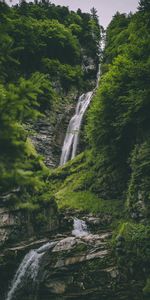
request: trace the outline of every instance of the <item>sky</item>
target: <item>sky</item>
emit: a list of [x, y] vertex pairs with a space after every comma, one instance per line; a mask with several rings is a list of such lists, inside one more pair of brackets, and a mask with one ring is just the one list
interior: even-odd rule
[[[104, 27], [108, 27], [107, 26], [111, 20], [113, 15], [118, 11], [122, 13], [124, 13], [135, 12], [138, 6], [138, 4], [139, 0], [52, 0], [49, 2], [53, 3], [57, 5], [61, 5], [68, 6], [71, 10], [75, 10], [75, 11], [79, 8], [84, 12], [89, 12], [92, 7], [96, 7], [100, 20], [100, 24], [104, 26]], [[15, 0], [10, 1], [13, 3], [17, 3], [19, 1]], [[10, 0], [7, 0], [8, 4]]]

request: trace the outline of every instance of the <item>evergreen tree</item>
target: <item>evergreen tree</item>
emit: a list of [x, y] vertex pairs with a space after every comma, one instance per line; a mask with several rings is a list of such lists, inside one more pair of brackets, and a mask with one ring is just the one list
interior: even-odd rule
[[140, 0], [139, 5], [139, 10], [145, 12], [146, 12], [150, 11], [150, 0]]

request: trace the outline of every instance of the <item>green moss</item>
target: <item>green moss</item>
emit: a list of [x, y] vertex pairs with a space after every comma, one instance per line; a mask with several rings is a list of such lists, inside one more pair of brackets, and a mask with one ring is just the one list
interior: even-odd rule
[[147, 139], [147, 141], [140, 145], [136, 145], [133, 151], [132, 152], [131, 159], [131, 163], [132, 175], [129, 182], [129, 186], [127, 196], [127, 203], [128, 207], [131, 212], [136, 212], [138, 216], [139, 215], [146, 218], [149, 218], [150, 212], [150, 183], [149, 185], [150, 179], [150, 139]]
[[65, 188], [56, 193], [55, 195], [57, 204], [60, 209], [68, 208], [77, 209], [81, 211], [96, 213], [102, 213], [111, 214], [115, 216], [119, 215], [123, 206], [123, 204], [121, 201], [115, 200], [110, 201], [110, 200], [107, 201], [99, 198], [91, 192], [87, 191], [72, 192], [66, 188]]
[[145, 226], [144, 224], [129, 222], [128, 222], [121, 224], [121, 225], [119, 229], [119, 235], [123, 236], [124, 237], [126, 241], [138, 242], [144, 241], [148, 239], [150, 235], [150, 226]]
[[39, 209], [39, 205], [37, 204], [35, 204], [31, 202], [27, 202], [25, 203], [20, 203], [18, 206], [18, 208], [23, 209], [29, 211], [34, 211], [38, 209]]
[[87, 159], [87, 152], [79, 154], [75, 159], [70, 161], [64, 166], [52, 171], [48, 179], [49, 181], [49, 188], [51, 192], [55, 198], [59, 209], [64, 209], [68, 208], [72, 209], [76, 209], [82, 212], [87, 212], [109, 214], [120, 218], [123, 213], [124, 209], [124, 205], [123, 201], [115, 200], [106, 200], [100, 199], [97, 195], [90, 191], [90, 182], [93, 181], [93, 174], [90, 170]]
[[77, 245], [71, 252], [71, 254], [79, 254], [77, 255], [82, 254], [83, 251], [84, 253], [87, 249], [87, 245], [85, 243], [81, 243]]
[[149, 296], [150, 296], [150, 278], [148, 278], [145, 286], [143, 289], [144, 295]]
[[37, 157], [37, 155], [38, 155], [32, 142], [30, 138], [28, 137], [26, 141], [25, 148], [26, 146], [26, 152], [29, 157], [33, 156], [31, 157]]
[[38, 226], [42, 226], [47, 225], [48, 221], [48, 218], [45, 216], [43, 212], [41, 212], [37, 213], [37, 215], [35, 217], [35, 221]]
[[150, 263], [150, 242], [149, 238], [150, 234], [150, 226], [148, 225], [140, 224], [131, 222], [127, 221], [129, 222], [124, 222], [119, 226], [118, 231], [116, 235], [116, 239], [113, 240], [115, 248], [117, 263], [122, 273], [126, 275], [128, 278], [133, 278], [140, 283], [141, 288], [146, 292], [149, 285], [146, 285], [144, 289], [144, 283], [146, 279], [149, 275]]

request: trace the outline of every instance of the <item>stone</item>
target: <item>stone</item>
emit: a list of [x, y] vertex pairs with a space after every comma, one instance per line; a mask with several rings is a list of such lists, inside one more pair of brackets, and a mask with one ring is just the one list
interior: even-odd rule
[[57, 245], [53, 248], [52, 252], [67, 251], [72, 249], [77, 243], [77, 239], [74, 237], [68, 237], [64, 239], [57, 243]]

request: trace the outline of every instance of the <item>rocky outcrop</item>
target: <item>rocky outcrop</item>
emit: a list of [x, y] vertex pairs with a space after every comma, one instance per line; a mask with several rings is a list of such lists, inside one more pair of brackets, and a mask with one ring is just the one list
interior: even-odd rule
[[[3, 248], [8, 245], [12, 245], [23, 240], [27, 240], [31, 238], [37, 237], [41, 235], [46, 235], [47, 232], [53, 232], [57, 229], [59, 225], [57, 207], [54, 201], [50, 201], [45, 207], [41, 205], [40, 212], [43, 216], [45, 220], [44, 224], [38, 222], [37, 217], [37, 211], [34, 212], [17, 208], [10, 207], [8, 203], [1, 201], [0, 214], [0, 248]], [[11, 201], [11, 199], [8, 200]]]
[[[29, 300], [34, 299], [38, 300], [42, 298], [43, 300], [54, 299], [96, 299], [102, 295], [104, 295], [104, 289], [107, 297], [102, 299], [108, 299], [112, 292], [112, 286], [114, 281], [118, 275], [118, 272], [112, 261], [108, 244], [109, 239], [111, 236], [111, 232], [101, 232], [96, 234], [87, 233], [81, 237], [71, 236], [65, 236], [67, 237], [60, 236], [58, 241], [57, 237], [52, 240], [55, 241], [48, 246], [48, 242], [42, 249], [42, 247], [37, 250], [37, 253], [42, 253], [43, 249], [47, 249], [43, 255], [40, 263], [38, 275], [36, 282], [38, 282], [36, 289], [29, 275], [23, 278], [24, 283], [20, 289], [15, 294], [15, 299]], [[13, 251], [18, 251], [18, 258], [23, 248], [17, 247], [13, 249], [9, 248], [9, 253], [16, 253]], [[28, 250], [31, 247], [37, 247], [37, 245], [32, 243], [33, 244], [28, 245]], [[29, 281], [30, 283], [30, 294], [29, 291]]]
[[[36, 213], [31, 212], [19, 209], [14, 209], [6, 206], [0, 207], [0, 283], [1, 281], [0, 290], [0, 299], [5, 299], [4, 296], [7, 289], [8, 291], [8, 284], [12, 278], [14, 273], [20, 262], [23, 257], [30, 249], [38, 247], [49, 240], [46, 237], [51, 235], [58, 229], [59, 225], [59, 221], [57, 209], [56, 205], [51, 201], [49, 205], [45, 208], [41, 206], [41, 212], [44, 217], [46, 221], [44, 224], [40, 223], [37, 224]], [[45, 236], [44, 239], [39, 239], [37, 238]]]
[[[94, 59], [83, 54], [82, 68], [84, 73], [84, 77], [86, 84], [84, 88], [84, 91], [80, 90], [80, 92], [77, 87], [73, 87], [68, 91], [64, 91], [59, 81], [57, 82], [53, 82], [53, 86], [58, 95], [59, 99], [59, 105], [49, 110], [44, 111], [43, 117], [42, 117], [34, 124], [27, 124], [27, 128], [29, 132], [31, 139], [38, 153], [44, 157], [45, 164], [49, 167], [53, 168], [59, 165], [62, 146], [63, 144], [67, 128], [71, 117], [73, 116], [78, 99], [80, 95], [84, 92], [89, 91], [94, 89], [96, 85], [97, 74], [98, 70], [98, 58]], [[81, 141], [81, 150], [85, 145]], [[81, 134], [82, 137], [82, 131]]]
[[[124, 263], [124, 267], [117, 263], [116, 256], [112, 251], [111, 242], [110, 244], [112, 233], [108, 230], [106, 221], [106, 229], [101, 230], [100, 219], [98, 216], [86, 215], [84, 217], [89, 225], [84, 228], [82, 232], [75, 230], [71, 232], [66, 232], [51, 236], [50, 240], [48, 238], [37, 240], [31, 240], [27, 242], [21, 242], [13, 247], [9, 247], [2, 252], [0, 258], [0, 277], [2, 284], [0, 289], [1, 295], [1, 299], [4, 300], [4, 291], [8, 291], [8, 285], [22, 260], [25, 261], [28, 268], [25, 267], [22, 273], [21, 282], [18, 280], [15, 288], [12, 293], [13, 296], [11, 300], [64, 300], [80, 300], [130, 300], [144, 300], [149, 299], [143, 297], [142, 291], [145, 279], [141, 280], [140, 274], [134, 274], [131, 265], [128, 270], [129, 263]], [[117, 257], [119, 250], [119, 255], [126, 257], [125, 239], [119, 237], [117, 241]], [[69, 225], [67, 231], [70, 227], [70, 220], [68, 219]], [[85, 222], [79, 224], [83, 226]], [[140, 275], [140, 281], [137, 279]]]
[[66, 131], [69, 121], [74, 111], [77, 99], [77, 92], [72, 95], [67, 96], [70, 97], [68, 101], [70, 103], [64, 103], [60, 104], [60, 110], [56, 111], [57, 112], [46, 111], [44, 116], [39, 119], [38, 120], [35, 124], [28, 124], [28, 131], [29, 129], [31, 139], [34, 145], [37, 152], [44, 157], [44, 161], [47, 167], [53, 168], [59, 165], [60, 158], [61, 152], [61, 147], [62, 147]]
[[107, 232], [103, 233], [97, 234], [88, 234], [82, 237], [68, 237], [62, 240], [55, 245], [51, 253], [46, 253], [43, 259], [42, 267], [39, 273], [40, 284], [39, 285], [38, 300], [44, 294], [44, 300], [51, 299], [99, 299], [95, 297], [102, 295], [101, 293], [105, 285], [105, 290], [110, 286], [107, 291], [107, 299], [111, 289], [111, 282], [113, 281], [113, 277], [117, 277], [117, 271], [111, 260], [108, 244], [108, 240], [111, 235]]

